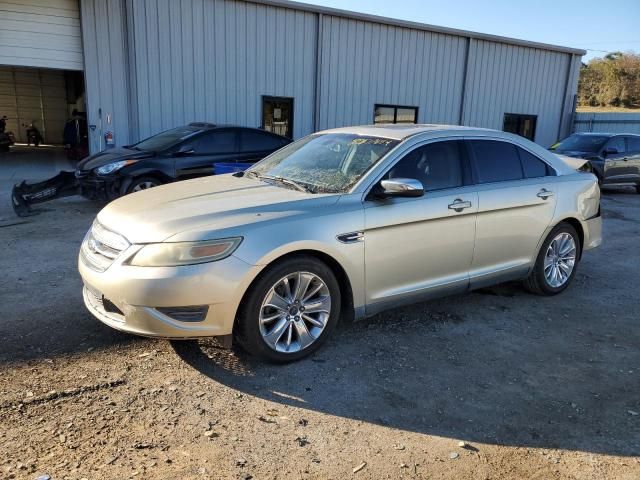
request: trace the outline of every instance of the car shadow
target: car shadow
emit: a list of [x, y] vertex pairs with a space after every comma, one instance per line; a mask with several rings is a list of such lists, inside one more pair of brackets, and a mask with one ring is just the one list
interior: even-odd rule
[[629, 402], [637, 401], [627, 372], [633, 364], [633, 349], [620, 348], [614, 354], [600, 337], [607, 333], [580, 328], [578, 316], [563, 313], [561, 322], [554, 307], [559, 298], [543, 299], [526, 293], [514, 284], [394, 310], [360, 322], [340, 325], [332, 339], [310, 358], [288, 365], [266, 364], [248, 355], [238, 348], [227, 350], [217, 347], [214, 341], [173, 342], [174, 349], [184, 362], [210, 379], [246, 394], [287, 405], [404, 430], [482, 443], [530, 447], [553, 448], [621, 455], [638, 455], [640, 438], [625, 438], [621, 432], [630, 432], [629, 422], [638, 420], [628, 414]]

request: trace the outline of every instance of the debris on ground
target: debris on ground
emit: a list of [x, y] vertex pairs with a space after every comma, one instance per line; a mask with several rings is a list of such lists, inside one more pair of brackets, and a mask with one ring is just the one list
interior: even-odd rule
[[354, 474], [360, 471], [365, 468], [367, 464], [366, 462], [363, 462], [357, 466], [353, 468], [353, 472]]

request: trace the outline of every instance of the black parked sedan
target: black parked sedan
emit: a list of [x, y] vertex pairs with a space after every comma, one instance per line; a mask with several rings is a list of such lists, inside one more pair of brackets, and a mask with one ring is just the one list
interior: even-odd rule
[[207, 123], [192, 123], [186, 126], [179, 127], [163, 132], [130, 146], [108, 150], [86, 158], [79, 163], [76, 171], [83, 193], [91, 196], [96, 193], [104, 193], [110, 199], [129, 193], [170, 182], [214, 174], [214, 163], [231, 162], [254, 163], [290, 142], [287, 138], [257, 129], [232, 126], [219, 126]]
[[640, 194], [640, 135], [628, 134], [594, 133], [575, 133], [549, 148], [555, 153], [576, 158], [582, 158], [588, 160], [601, 185], [634, 185]]
[[60, 197], [79, 193], [93, 199], [111, 200], [126, 194], [171, 182], [215, 174], [214, 163], [254, 163], [291, 142], [288, 138], [258, 129], [206, 123], [193, 123], [162, 132], [133, 145], [106, 150], [79, 161], [75, 172], [63, 172], [48, 180], [35, 184], [22, 183], [13, 187], [12, 197], [14, 209], [20, 216], [29, 213], [29, 205]]

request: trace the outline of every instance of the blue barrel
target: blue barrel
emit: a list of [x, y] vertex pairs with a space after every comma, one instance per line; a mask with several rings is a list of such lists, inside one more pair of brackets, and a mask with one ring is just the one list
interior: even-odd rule
[[219, 174], [223, 174], [234, 173], [246, 170], [248, 168], [254, 164], [252, 163], [239, 163], [223, 162], [214, 163], [214, 174], [218, 175]]

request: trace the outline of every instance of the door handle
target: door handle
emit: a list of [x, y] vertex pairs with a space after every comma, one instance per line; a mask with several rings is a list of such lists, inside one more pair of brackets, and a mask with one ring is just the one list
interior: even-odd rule
[[544, 189], [540, 190], [537, 194], [537, 197], [547, 200], [546, 199], [553, 196], [554, 194], [554, 192]]
[[448, 205], [448, 208], [457, 212], [462, 212], [464, 209], [469, 208], [473, 205], [470, 201], [462, 201], [464, 200], [457, 198], [459, 199], [455, 199], [453, 203]]

